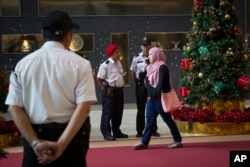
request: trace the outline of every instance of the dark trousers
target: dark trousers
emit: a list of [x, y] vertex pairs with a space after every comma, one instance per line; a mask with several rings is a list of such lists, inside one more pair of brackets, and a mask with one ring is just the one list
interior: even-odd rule
[[[28, 142], [23, 138], [22, 139], [24, 150], [23, 162], [22, 166], [25, 167], [53, 167], [66, 166], [83, 167], [87, 167], [86, 158], [87, 151], [89, 147], [90, 129], [90, 118], [88, 117], [86, 121], [82, 127], [70, 143], [62, 155], [56, 160], [50, 163], [51, 164], [42, 165], [38, 163], [37, 157]], [[40, 139], [43, 139], [53, 141], [57, 141], [60, 136], [63, 132], [67, 125], [68, 124], [64, 124], [50, 123], [51, 124], [37, 125], [33, 125], [33, 127], [37, 134]]]
[[115, 89], [114, 96], [115, 97], [108, 97], [105, 90], [102, 91], [102, 111], [101, 122], [100, 126], [101, 132], [104, 137], [112, 135], [112, 131], [114, 136], [118, 135], [117, 136], [122, 133], [120, 129], [120, 126], [122, 121], [124, 102], [124, 96], [123, 89], [121, 88], [117, 89]]
[[[145, 111], [147, 96], [147, 90], [144, 84], [142, 83], [136, 85], [136, 101], [137, 107], [136, 124], [136, 130], [138, 134], [142, 134], [144, 130], [145, 126]], [[157, 132], [157, 121], [155, 118], [155, 122], [153, 126], [153, 133]]]
[[146, 125], [144, 133], [142, 137], [142, 144], [148, 145], [150, 141], [153, 131], [153, 125], [154, 121], [158, 114], [162, 117], [163, 120], [166, 124], [170, 130], [172, 137], [173, 135], [173, 140], [177, 142], [181, 142], [182, 140], [182, 138], [179, 131], [177, 126], [175, 122], [172, 118], [171, 113], [165, 113], [163, 110], [162, 106], [161, 99], [158, 99], [154, 100], [149, 100], [147, 101], [146, 120]]

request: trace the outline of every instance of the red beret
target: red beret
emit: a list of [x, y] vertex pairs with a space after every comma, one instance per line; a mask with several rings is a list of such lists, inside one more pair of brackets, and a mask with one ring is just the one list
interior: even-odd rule
[[118, 46], [115, 44], [113, 44], [109, 46], [106, 51], [107, 56], [110, 56], [117, 48], [118, 50]]

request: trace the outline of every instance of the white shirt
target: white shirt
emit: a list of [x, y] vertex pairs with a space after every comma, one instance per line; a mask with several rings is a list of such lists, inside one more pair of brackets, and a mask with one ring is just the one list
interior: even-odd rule
[[136, 73], [136, 77], [138, 80], [139, 76], [139, 73], [142, 72], [145, 60], [149, 58], [146, 56], [141, 52], [140, 54], [139, 52], [139, 56], [133, 58], [130, 68], [130, 70], [135, 72]]
[[111, 58], [109, 58], [109, 59], [105, 61], [101, 64], [99, 69], [98, 71], [97, 78], [100, 78], [107, 81], [108, 82], [110, 86], [117, 87], [122, 87], [124, 86], [123, 71], [122, 65], [120, 61], [119, 60], [116, 62]]
[[6, 100], [6, 105], [16, 105], [24, 108], [32, 124], [40, 124], [52, 122], [63, 123], [68, 122], [77, 104], [86, 101], [96, 101], [96, 95], [94, 82], [90, 63], [76, 54], [65, 49], [61, 43], [53, 41], [48, 41], [39, 49], [23, 58], [16, 66], [10, 77], [10, 82], [9, 93]]

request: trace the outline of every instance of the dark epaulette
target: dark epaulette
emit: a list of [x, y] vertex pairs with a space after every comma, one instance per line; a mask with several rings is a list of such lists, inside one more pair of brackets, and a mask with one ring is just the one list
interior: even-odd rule
[[107, 59], [105, 63], [108, 64], [109, 64], [110, 61], [108, 60]]
[[15, 70], [16, 64], [18, 63], [13, 64], [15, 65], [11, 64], [11, 71], [14, 72]]

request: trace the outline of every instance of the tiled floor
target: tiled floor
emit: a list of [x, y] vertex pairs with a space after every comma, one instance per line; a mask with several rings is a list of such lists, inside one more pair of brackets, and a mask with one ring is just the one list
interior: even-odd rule
[[[122, 123], [121, 128], [122, 132], [128, 134], [130, 138], [135, 138], [136, 132], [136, 124], [135, 126], [136, 120], [136, 112], [137, 112], [135, 104], [126, 104], [124, 108], [125, 108], [123, 115]], [[90, 114], [91, 122], [91, 140], [94, 141], [98, 141], [103, 140], [103, 137], [100, 131], [101, 110], [101, 106], [100, 105], [96, 105], [92, 107], [92, 110]], [[161, 135], [162, 136], [170, 136], [170, 132], [168, 128], [164, 122], [162, 120], [160, 116], [158, 116], [157, 121], [158, 131]]]

